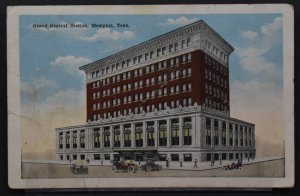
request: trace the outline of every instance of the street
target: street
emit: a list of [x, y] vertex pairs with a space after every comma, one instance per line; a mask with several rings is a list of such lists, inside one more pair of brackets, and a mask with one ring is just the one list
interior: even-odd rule
[[89, 165], [88, 167], [89, 171], [88, 174], [72, 174], [70, 170], [70, 165], [57, 164], [49, 163], [22, 163], [22, 178], [27, 179], [55, 178], [126, 178], [130, 177], [134, 178], [143, 177], [284, 177], [284, 159], [279, 159], [277, 160], [273, 160], [262, 162], [258, 162], [246, 165], [243, 165], [242, 169], [238, 170], [232, 170], [226, 171], [221, 168], [217, 168], [202, 170], [198, 170], [164, 169], [160, 171], [155, 171], [147, 172], [139, 170], [132, 174], [125, 172], [119, 172], [115, 173], [112, 171], [110, 166], [99, 166]]

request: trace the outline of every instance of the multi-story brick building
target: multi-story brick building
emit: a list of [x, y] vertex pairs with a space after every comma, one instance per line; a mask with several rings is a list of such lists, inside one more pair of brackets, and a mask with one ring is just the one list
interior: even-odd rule
[[92, 160], [110, 160], [117, 158], [140, 160], [146, 157], [152, 157], [162, 160], [170, 159], [172, 161], [191, 161], [195, 159], [204, 161], [248, 157], [255, 158], [255, 125], [230, 117], [229, 74], [229, 56], [233, 49], [225, 40], [203, 21], [198, 21], [124, 50], [105, 58], [80, 67], [86, 74], [87, 112], [87, 122], [83, 125], [60, 128], [56, 128], [57, 144], [57, 159], [62, 160], [87, 159]]

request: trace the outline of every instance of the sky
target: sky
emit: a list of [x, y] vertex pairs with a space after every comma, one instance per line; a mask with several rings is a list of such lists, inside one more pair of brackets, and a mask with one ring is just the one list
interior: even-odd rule
[[[105, 57], [119, 51], [198, 20], [202, 19], [235, 48], [234, 52], [229, 56], [230, 94], [231, 116], [243, 120], [256, 124], [257, 156], [269, 156], [282, 155], [284, 135], [282, 116], [283, 110], [282, 106], [283, 70], [282, 14], [239, 14], [171, 15], [166, 15], [26, 15], [20, 16], [20, 63], [22, 134], [22, 151], [24, 155], [33, 154], [44, 156], [49, 152], [51, 158], [55, 151], [55, 128], [73, 125], [84, 124], [86, 119], [85, 86], [85, 75], [78, 67]], [[112, 28], [34, 28], [34, 25], [67, 24], [89, 24], [113, 24]], [[117, 24], [128, 24], [127, 27], [117, 27]]]

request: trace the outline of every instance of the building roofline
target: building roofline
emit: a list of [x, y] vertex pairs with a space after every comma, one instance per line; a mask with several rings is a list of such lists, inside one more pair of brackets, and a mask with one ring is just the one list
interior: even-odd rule
[[223, 38], [213, 29], [206, 23], [202, 20], [198, 20], [198, 21], [192, 23], [178, 28], [163, 34], [152, 38], [150, 39], [135, 45], [108, 56], [79, 67], [79, 69], [85, 71], [94, 66], [96, 65], [94, 64], [101, 64], [101, 62], [105, 62], [106, 60], [110, 59], [115, 56], [117, 56], [134, 49], [142, 45], [153, 42], [154, 41], [173, 33], [179, 32], [185, 29], [195, 25], [199, 25], [201, 24], [208, 28], [211, 32], [227, 46], [229, 47], [230, 54], [234, 49], [224, 38]]

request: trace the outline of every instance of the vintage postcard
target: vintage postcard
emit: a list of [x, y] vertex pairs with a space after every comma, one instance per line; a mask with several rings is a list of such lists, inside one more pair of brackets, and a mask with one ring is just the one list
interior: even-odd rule
[[293, 8], [289, 5], [173, 5], [111, 6], [16, 6], [8, 7], [7, 27], [8, 66], [8, 143], [9, 187], [14, 188], [206, 188], [212, 187], [233, 188], [255, 188], [292, 187], [294, 183], [294, 39]]

